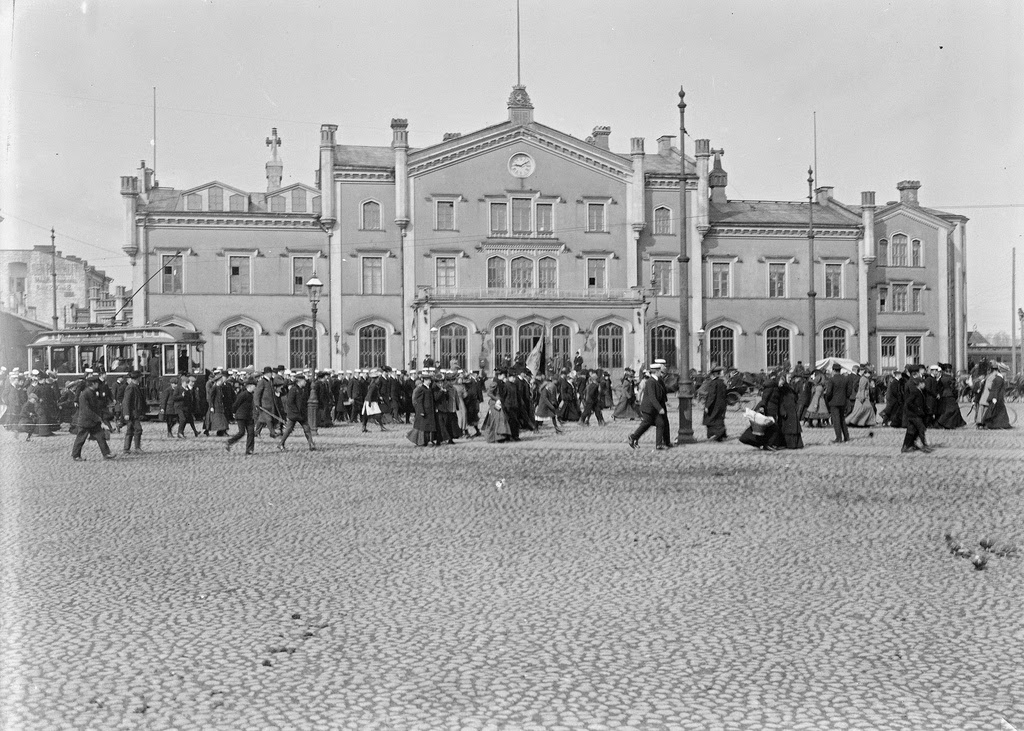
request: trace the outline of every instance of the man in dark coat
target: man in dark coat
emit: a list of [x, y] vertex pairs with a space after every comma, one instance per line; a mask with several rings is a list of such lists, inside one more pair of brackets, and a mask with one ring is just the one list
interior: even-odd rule
[[605, 423], [602, 411], [602, 405], [599, 378], [597, 371], [591, 373], [583, 391], [583, 410], [579, 420], [580, 425], [590, 426], [590, 420], [591, 414], [595, 416], [599, 425], [604, 427]]
[[253, 454], [255, 441], [255, 414], [254, 395], [257, 385], [257, 379], [248, 379], [235, 398], [231, 408], [238, 430], [236, 434], [228, 438], [225, 447], [225, 451], [230, 451], [232, 445], [241, 440], [243, 434], [246, 438], [246, 448], [245, 452], [247, 456]]
[[433, 386], [433, 373], [430, 369], [426, 369], [421, 383], [415, 387], [412, 394], [413, 420], [413, 426], [407, 438], [418, 446], [438, 446], [441, 442], [439, 418], [436, 400], [436, 392]]
[[904, 376], [901, 372], [894, 372], [891, 377], [886, 390], [886, 401], [884, 422], [893, 427], [899, 428], [903, 426], [903, 414], [904, 392], [905, 381]]
[[284, 395], [283, 404], [287, 424], [278, 447], [281, 451], [286, 451], [286, 442], [297, 423], [301, 426], [311, 452], [315, 450], [311, 428], [308, 422], [307, 412], [309, 393], [307, 377], [303, 374], [299, 374], [296, 378], [294, 383]]
[[148, 409], [147, 401], [141, 385], [141, 373], [135, 369], [129, 372], [121, 403], [121, 414], [126, 426], [123, 451], [124, 454], [130, 454], [134, 443], [136, 451], [141, 453], [142, 421]]
[[639, 441], [643, 434], [652, 426], [656, 426], [656, 449], [661, 450], [665, 449], [665, 444], [669, 442], [669, 436], [665, 432], [664, 422], [659, 417], [667, 412], [667, 392], [662, 379], [662, 369], [660, 364], [651, 364], [650, 369], [650, 375], [644, 384], [640, 407], [641, 422], [636, 430], [628, 436], [627, 442], [631, 448], [635, 449], [639, 448]]
[[271, 367], [265, 366], [262, 374], [256, 383], [253, 394], [253, 406], [256, 421], [255, 432], [257, 436], [265, 426], [269, 428], [269, 433], [272, 439], [277, 436], [280, 413], [274, 383], [274, 373]]
[[910, 365], [907, 369], [910, 376], [904, 386], [903, 419], [906, 430], [904, 441], [901, 452], [906, 453], [918, 450], [916, 443], [919, 439], [921, 443], [920, 450], [927, 453], [932, 451], [926, 441], [926, 431], [925, 420], [927, 412], [923, 388], [924, 374], [923, 367], [919, 365]]
[[100, 379], [99, 375], [94, 373], [86, 379], [86, 384], [79, 396], [77, 413], [75, 419], [75, 424], [78, 430], [72, 450], [72, 458], [76, 461], [85, 461], [81, 455], [82, 449], [85, 443], [90, 436], [96, 440], [104, 459], [115, 459], [108, 446], [103, 426], [103, 417], [104, 405], [98, 394]]
[[725, 417], [728, 404], [726, 387], [722, 377], [722, 366], [716, 366], [711, 370], [709, 380], [707, 384], [707, 392], [703, 420], [703, 424], [707, 429], [707, 438], [720, 443], [726, 439]]
[[853, 375], [848, 376], [842, 373], [840, 364], [834, 363], [832, 367], [833, 371], [832, 377], [825, 386], [824, 398], [830, 413], [835, 435], [834, 443], [844, 443], [849, 441], [849, 433], [846, 421], [846, 415], [851, 411], [855, 401], [857, 384]]

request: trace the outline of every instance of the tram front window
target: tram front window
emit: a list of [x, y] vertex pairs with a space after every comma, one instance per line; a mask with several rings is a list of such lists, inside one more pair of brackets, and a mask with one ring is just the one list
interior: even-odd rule
[[80, 346], [80, 367], [79, 372], [84, 372], [88, 368], [99, 371], [105, 370], [104, 351], [104, 346]]
[[134, 345], [129, 344], [121, 345], [107, 345], [107, 362], [109, 365], [108, 371], [113, 372], [127, 372], [132, 369], [134, 361]]
[[72, 373], [76, 372], [76, 363], [75, 350], [74, 346], [62, 347], [55, 346], [51, 348], [51, 369], [58, 373]]
[[31, 366], [30, 370], [36, 370], [43, 371], [47, 370], [46, 363], [46, 347], [31, 348]]

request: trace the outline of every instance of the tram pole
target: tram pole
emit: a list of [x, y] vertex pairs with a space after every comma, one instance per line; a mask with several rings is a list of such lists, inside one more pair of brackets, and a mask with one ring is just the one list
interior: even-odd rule
[[56, 255], [55, 240], [55, 229], [51, 227], [51, 264], [52, 286], [52, 302], [53, 312], [52, 316], [53, 326], [53, 330], [58, 330], [57, 291]]

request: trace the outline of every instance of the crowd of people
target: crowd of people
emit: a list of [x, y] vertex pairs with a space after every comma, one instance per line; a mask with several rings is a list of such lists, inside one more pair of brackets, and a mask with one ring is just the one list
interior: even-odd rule
[[[522, 361], [496, 370], [490, 378], [480, 372], [437, 368], [431, 362], [419, 371], [400, 371], [387, 367], [340, 371], [290, 371], [283, 366], [241, 370], [214, 369], [176, 377], [159, 387], [138, 370], [110, 375], [88, 368], [84, 378], [59, 387], [56, 373], [0, 369], [0, 425], [31, 437], [53, 435], [65, 422], [76, 435], [71, 456], [80, 460], [85, 441], [95, 439], [104, 458], [114, 458], [106, 439], [112, 431], [123, 432], [123, 453], [142, 452], [142, 421], [153, 414], [165, 425], [167, 438], [226, 437], [226, 451], [245, 438], [245, 454], [253, 454], [256, 439], [265, 429], [282, 451], [296, 427], [300, 427], [309, 450], [317, 450], [313, 430], [358, 423], [362, 431], [408, 425], [408, 439], [418, 447], [450, 445], [457, 439], [481, 437], [489, 443], [518, 442], [523, 431], [539, 431], [549, 420], [554, 433], [561, 433], [566, 423], [605, 426], [609, 419], [640, 421], [626, 442], [636, 449], [646, 431], [655, 426], [655, 450], [675, 447], [668, 419], [668, 396], [679, 388], [679, 377], [660, 360], [638, 370], [626, 367], [616, 389], [606, 369], [587, 370], [577, 363], [554, 372], [534, 374]], [[849, 428], [885, 425], [906, 429], [903, 451], [930, 451], [926, 435], [928, 428], [956, 429], [966, 424], [959, 405], [965, 382], [955, 377], [949, 364], [913, 365], [879, 379], [867, 363], [847, 372], [837, 364], [827, 371], [806, 369], [801, 363], [769, 373], [745, 374], [715, 366], [706, 374], [691, 372], [709, 441], [726, 441], [725, 417], [732, 393], [757, 392], [749, 428], [738, 438], [742, 443], [768, 451], [803, 448], [802, 429], [833, 427], [835, 444], [850, 441]], [[1006, 404], [1006, 377], [998, 363], [981, 362], [965, 380], [977, 429], [1011, 429]], [[229, 435], [232, 421], [238, 429]]]

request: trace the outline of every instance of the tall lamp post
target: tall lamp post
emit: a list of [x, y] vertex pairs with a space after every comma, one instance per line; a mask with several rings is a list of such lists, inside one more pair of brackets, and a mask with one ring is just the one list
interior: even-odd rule
[[690, 358], [689, 268], [687, 199], [686, 187], [688, 176], [686, 170], [685, 147], [685, 95], [681, 86], [679, 93], [680, 139], [680, 210], [679, 219], [680, 240], [679, 273], [680, 277], [679, 298], [680, 344], [679, 364], [680, 380], [678, 392], [679, 408], [679, 427], [677, 435], [677, 444], [686, 444], [695, 442], [692, 423], [692, 411], [693, 385], [690, 374], [691, 363]]
[[318, 409], [319, 405], [317, 393], [317, 372], [318, 348], [317, 315], [323, 284], [315, 275], [306, 284], [307, 291], [312, 313], [312, 331], [313, 342], [312, 365], [313, 374], [310, 380], [310, 394], [307, 406], [307, 419], [313, 434], [318, 435]]

